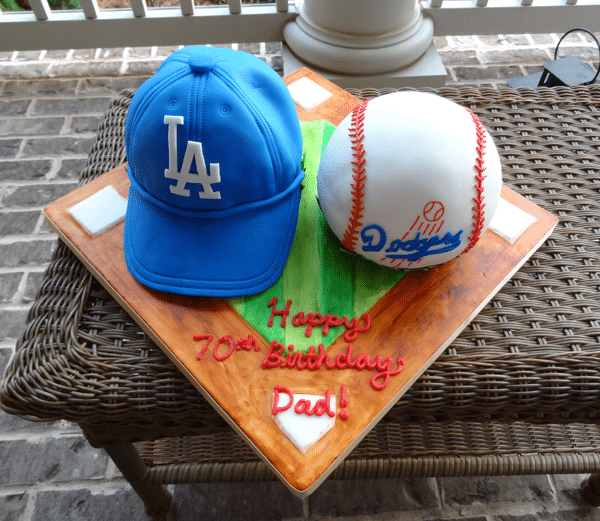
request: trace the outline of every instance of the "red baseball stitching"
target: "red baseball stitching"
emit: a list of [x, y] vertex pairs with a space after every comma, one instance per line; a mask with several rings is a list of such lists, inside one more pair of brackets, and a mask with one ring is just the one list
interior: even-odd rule
[[476, 127], [477, 143], [476, 151], [478, 155], [474, 167], [477, 173], [475, 176], [475, 188], [477, 192], [477, 197], [472, 197], [476, 205], [472, 207], [473, 215], [473, 230], [469, 240], [469, 244], [462, 253], [468, 252], [476, 243], [479, 239], [481, 235], [485, 220], [484, 188], [483, 182], [487, 176], [483, 174], [486, 169], [484, 160], [486, 139], [485, 136], [485, 130], [479, 119], [470, 109], [466, 109], [471, 116]]
[[351, 124], [349, 131], [349, 135], [351, 139], [354, 160], [351, 161], [354, 181], [351, 185], [352, 203], [348, 225], [344, 234], [342, 244], [348, 251], [354, 251], [358, 238], [358, 231], [362, 226], [362, 220], [364, 212], [364, 203], [366, 172], [364, 165], [366, 161], [365, 156], [365, 151], [363, 143], [364, 135], [364, 122], [368, 100], [360, 104], [352, 111]]

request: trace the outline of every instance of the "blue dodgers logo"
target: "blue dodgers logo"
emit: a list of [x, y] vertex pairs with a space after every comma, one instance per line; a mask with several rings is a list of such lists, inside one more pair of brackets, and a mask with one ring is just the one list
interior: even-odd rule
[[366, 252], [379, 252], [385, 249], [386, 258], [392, 260], [405, 260], [409, 262], [416, 262], [427, 256], [448, 252], [460, 247], [462, 230], [453, 235], [450, 231], [442, 237], [434, 235], [421, 238], [421, 232], [418, 232], [414, 238], [405, 240], [401, 239], [395, 239], [390, 242], [387, 248], [387, 235], [384, 229], [380, 226], [376, 224], [372, 224], [363, 228], [360, 233], [363, 244], [362, 250]]

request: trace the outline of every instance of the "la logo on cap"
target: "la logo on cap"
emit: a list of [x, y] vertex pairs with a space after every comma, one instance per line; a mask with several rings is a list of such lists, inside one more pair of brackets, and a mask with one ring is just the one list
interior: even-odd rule
[[[213, 191], [211, 184], [221, 183], [220, 172], [220, 165], [217, 163], [210, 163], [210, 176], [206, 168], [206, 162], [203, 154], [202, 143], [194, 141], [188, 141], [182, 165], [181, 172], [177, 168], [177, 126], [184, 124], [184, 120], [183, 116], [164, 115], [164, 122], [168, 127], [169, 168], [165, 170], [165, 177], [169, 179], [173, 179], [178, 181], [176, 185], [171, 185], [170, 188], [171, 193], [186, 197], [190, 197], [190, 190], [185, 188], [187, 183], [194, 184], [201, 184], [203, 189], [199, 194], [200, 199], [220, 199], [221, 195], [219, 191]], [[197, 173], [190, 172], [192, 162], [195, 158]]]

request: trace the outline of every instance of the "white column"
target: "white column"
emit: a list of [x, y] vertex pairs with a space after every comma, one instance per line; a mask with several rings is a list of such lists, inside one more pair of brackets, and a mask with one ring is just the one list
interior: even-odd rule
[[284, 38], [287, 46], [299, 61], [310, 67], [335, 74], [354, 76], [375, 75], [394, 73], [413, 64], [423, 57], [433, 44], [433, 21], [423, 15], [418, 0], [298, 0], [298, 17], [284, 27]]

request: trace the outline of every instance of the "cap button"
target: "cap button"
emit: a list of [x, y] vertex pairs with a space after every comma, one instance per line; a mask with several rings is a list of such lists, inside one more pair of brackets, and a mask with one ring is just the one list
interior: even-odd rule
[[196, 55], [190, 56], [188, 60], [188, 64], [191, 70], [196, 73], [202, 73], [207, 72], [213, 69], [215, 65], [215, 61], [213, 55], [203, 54], [201, 55]]

